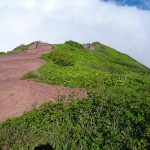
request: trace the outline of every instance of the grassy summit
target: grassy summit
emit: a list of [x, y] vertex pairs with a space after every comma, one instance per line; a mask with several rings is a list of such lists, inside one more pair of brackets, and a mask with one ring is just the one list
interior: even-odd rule
[[12, 119], [0, 124], [0, 149], [27, 150], [31, 150], [35, 147], [42, 144], [49, 144], [55, 149], [61, 150], [62, 149], [74, 150], [79, 149], [104, 149], [108, 150], [133, 149], [148, 149], [149, 146], [150, 134], [150, 69], [144, 66], [128, 56], [102, 44], [98, 43], [92, 43], [92, 49], [84, 48], [81, 44], [71, 41], [69, 41], [64, 44], [58, 44], [53, 46], [54, 50], [53, 52], [42, 56], [42, 58], [48, 62], [36, 71], [26, 74], [22, 79], [32, 79], [50, 84], [67, 86], [70, 87], [81, 87], [86, 89], [88, 93], [88, 98], [83, 100], [73, 101], [67, 104], [63, 102], [63, 97], [59, 103], [49, 103], [45, 104], [39, 108], [35, 108], [32, 112], [25, 113], [22, 117]]

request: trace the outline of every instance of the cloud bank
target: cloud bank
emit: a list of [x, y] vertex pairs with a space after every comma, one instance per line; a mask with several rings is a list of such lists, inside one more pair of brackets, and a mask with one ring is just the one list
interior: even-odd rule
[[114, 2], [120, 5], [124, 5], [123, 6], [125, 5], [132, 6], [138, 7], [137, 8], [146, 10], [150, 10], [150, 1], [148, 0], [104, 0], [102, 1], [110, 2]]
[[150, 11], [146, 11], [138, 9], [134, 7], [130, 7], [126, 6], [123, 7], [113, 3], [104, 2], [99, 0], [78, 0], [74, 1], [66, 0], [0, 0], [0, 16], [1, 20], [0, 27], [0, 51], [7, 51], [12, 49], [22, 43], [29, 43], [36, 40], [46, 41], [50, 43], [58, 43], [63, 42], [70, 39], [78, 41], [82, 43], [92, 42], [95, 41], [99, 41], [110, 46], [130, 55], [142, 63], [150, 67], [150, 15]]

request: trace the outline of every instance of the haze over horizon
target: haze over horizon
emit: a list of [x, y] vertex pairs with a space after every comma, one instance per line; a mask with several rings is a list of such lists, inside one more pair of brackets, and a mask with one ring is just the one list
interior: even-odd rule
[[24, 44], [39, 40], [42, 41], [46, 41], [50, 43], [61, 43], [68, 40], [74, 40], [83, 43], [87, 43], [91, 42], [98, 41], [114, 48], [120, 51], [129, 55], [140, 62], [149, 67], [150, 67], [150, 35], [150, 3], [145, 0], [124, 0], [81, 0], [72, 1], [66, 0], [1, 0], [0, 3], [0, 15], [1, 19], [0, 30], [0, 51], [8, 51], [23, 43]]

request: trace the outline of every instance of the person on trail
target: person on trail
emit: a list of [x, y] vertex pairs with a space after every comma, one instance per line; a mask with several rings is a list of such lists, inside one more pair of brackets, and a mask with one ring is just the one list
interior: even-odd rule
[[36, 44], [36, 50], [39, 44], [39, 42], [34, 43]]

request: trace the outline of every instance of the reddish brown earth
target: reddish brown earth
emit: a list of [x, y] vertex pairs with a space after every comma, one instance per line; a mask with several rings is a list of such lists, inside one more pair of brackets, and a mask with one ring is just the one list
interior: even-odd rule
[[24, 112], [29, 111], [33, 108], [33, 105], [38, 105], [38, 106], [44, 103], [45, 102], [52, 101], [56, 101], [59, 95], [63, 95], [68, 96], [74, 93], [75, 98], [79, 98], [81, 99], [87, 96], [85, 90], [77, 89], [73, 89], [64, 87], [54, 86], [42, 83], [37, 83], [33, 81], [25, 80], [20, 80], [21, 77], [28, 72], [32, 71], [37, 69], [45, 62], [39, 58], [42, 54], [47, 53], [52, 51], [52, 47], [48, 44], [44, 43], [40, 43], [36, 49], [36, 44], [32, 44], [27, 51], [9, 55], [0, 57], [0, 121], [3, 121], [9, 118], [19, 116], [23, 114]]

